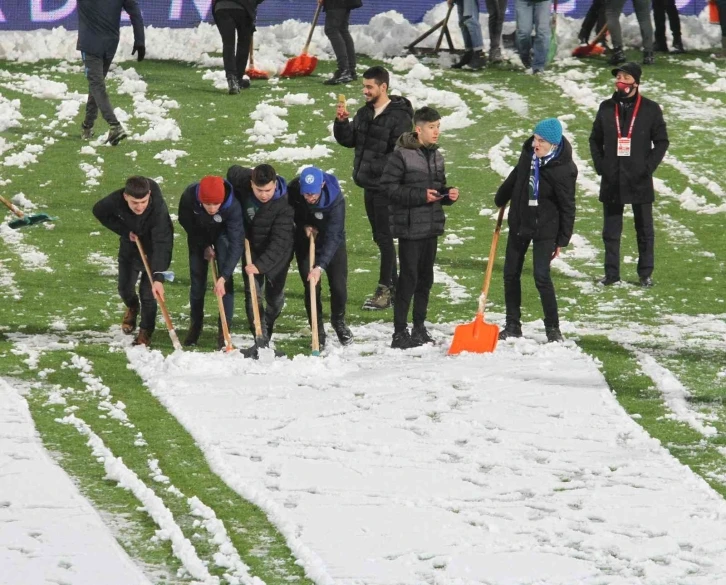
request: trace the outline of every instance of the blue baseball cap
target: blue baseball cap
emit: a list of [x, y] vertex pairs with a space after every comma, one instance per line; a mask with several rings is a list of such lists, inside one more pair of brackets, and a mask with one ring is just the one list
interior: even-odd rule
[[306, 167], [302, 172], [300, 176], [300, 191], [302, 195], [320, 194], [321, 193], [324, 180], [324, 174], [322, 170], [316, 167]]

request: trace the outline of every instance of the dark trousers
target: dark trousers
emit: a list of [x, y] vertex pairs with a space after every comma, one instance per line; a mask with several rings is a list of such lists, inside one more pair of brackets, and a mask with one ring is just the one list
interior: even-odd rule
[[105, 121], [111, 125], [119, 124], [108, 96], [105, 81], [107, 75], [114, 55], [103, 57], [92, 55], [82, 52], [82, 57], [85, 69], [85, 75], [88, 81], [89, 89], [89, 94], [87, 99], [84, 125], [89, 128], [93, 126], [98, 116], [99, 108]]
[[[157, 302], [153, 295], [151, 287], [142, 261], [135, 243], [126, 244], [122, 243], [119, 249], [118, 262], [118, 292], [126, 307], [138, 307], [140, 297], [141, 318], [139, 328], [147, 330], [150, 334], [155, 328], [157, 309]], [[136, 285], [139, 280], [139, 276], [141, 276], [138, 296], [136, 290]]]
[[226, 76], [241, 77], [246, 70], [254, 24], [245, 9], [221, 9], [214, 12], [215, 21], [222, 39], [224, 68]]
[[652, 0], [653, 15], [655, 28], [654, 33], [654, 38], [656, 43], [666, 44], [665, 25], [666, 14], [667, 14], [670, 27], [673, 37], [673, 42], [677, 43], [681, 42], [681, 29], [678, 9], [674, 0]]
[[380, 251], [380, 258], [379, 285], [395, 286], [397, 281], [397, 264], [395, 244], [393, 238], [390, 233], [388, 199], [386, 195], [382, 192], [365, 189], [364, 194], [365, 209], [372, 231], [373, 239]]
[[339, 9], [327, 9], [324, 31], [330, 42], [336, 57], [338, 71], [348, 70], [352, 73], [355, 73], [356, 59], [354, 43], [349, 31], [349, 22], [351, 9], [345, 8]]
[[490, 52], [501, 48], [501, 41], [503, 26], [507, 5], [507, 0], [486, 0], [486, 6], [489, 14], [488, 21], [488, 26], [490, 38]]
[[400, 271], [394, 304], [394, 332], [400, 332], [407, 328], [409, 308], [413, 297], [413, 326], [423, 325], [426, 318], [430, 292], [434, 279], [434, 266], [436, 255], [438, 238], [434, 236], [429, 238], [417, 240], [399, 239]]
[[[282, 310], [285, 300], [284, 291], [289, 265], [289, 261], [276, 272], [268, 274], [257, 274], [254, 279], [256, 287], [259, 312], [263, 336], [268, 342], [272, 334], [275, 322]], [[250, 331], [255, 335], [254, 317], [249, 278], [245, 273], [245, 305]]]
[[[620, 277], [620, 242], [623, 225], [623, 217], [624, 205], [620, 204], [603, 203], [604, 221], [602, 234], [605, 250], [605, 276], [616, 279]], [[652, 202], [642, 204], [632, 204], [637, 243], [639, 255], [637, 269], [639, 278], [651, 277], [654, 267], [654, 230], [652, 208]]]
[[[346, 312], [347, 294], [348, 263], [346, 242], [342, 241], [325, 270], [329, 286], [331, 310], [331, 323], [343, 320]], [[305, 306], [309, 323], [312, 325], [310, 295], [310, 286], [307, 279], [310, 267], [309, 242], [307, 238], [297, 237], [295, 244], [295, 255], [299, 273], [305, 289]], [[321, 296], [321, 285], [319, 281], [316, 287], [316, 305], [319, 331], [324, 331], [321, 327], [324, 320], [323, 316]]]
[[[649, 0], [632, 0], [633, 7], [638, 21], [642, 40], [642, 46], [644, 51], [653, 51], [653, 29], [650, 14], [651, 13]], [[613, 47], [622, 49], [623, 45], [622, 31], [620, 23], [620, 16], [623, 10], [626, 0], [608, 0], [606, 3], [606, 14], [608, 27], [610, 34]]]
[[[189, 244], [190, 288], [190, 311], [191, 323], [202, 326], [209, 264], [204, 258], [204, 247]], [[227, 325], [231, 328], [234, 309], [234, 298], [233, 279], [231, 278], [225, 282], [225, 294], [222, 298]], [[223, 264], [229, 250], [229, 241], [226, 235], [221, 235], [214, 244], [215, 252], [217, 256], [217, 265]]]
[[719, 13], [719, 22], [722, 34], [722, 43], [725, 38], [726, 40], [726, 0], [715, 0], [718, 7]]
[[597, 33], [606, 25], [605, 0], [594, 0], [587, 12], [582, 24], [579, 34], [579, 39], [582, 41], [588, 41], [594, 27], [597, 27]]
[[533, 253], [533, 275], [543, 308], [545, 327], [559, 327], [558, 308], [554, 286], [550, 274], [550, 265], [555, 246], [555, 239], [532, 241], [526, 238], [522, 238], [510, 231], [508, 237], [503, 274], [506, 310], [506, 323], [521, 325], [521, 275], [526, 254], [531, 242]]

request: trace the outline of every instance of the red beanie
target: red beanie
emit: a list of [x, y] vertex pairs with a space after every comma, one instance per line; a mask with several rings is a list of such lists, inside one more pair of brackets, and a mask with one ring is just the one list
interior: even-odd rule
[[206, 176], [199, 182], [199, 199], [202, 204], [220, 205], [224, 202], [226, 192], [225, 187], [224, 178], [217, 176]]

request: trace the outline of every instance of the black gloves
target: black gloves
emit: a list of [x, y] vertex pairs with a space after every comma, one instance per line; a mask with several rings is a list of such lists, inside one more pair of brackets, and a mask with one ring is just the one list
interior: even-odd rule
[[132, 52], [132, 56], [138, 52], [138, 54], [137, 58], [139, 62], [143, 61], [145, 56], [145, 46], [143, 45], [134, 44]]

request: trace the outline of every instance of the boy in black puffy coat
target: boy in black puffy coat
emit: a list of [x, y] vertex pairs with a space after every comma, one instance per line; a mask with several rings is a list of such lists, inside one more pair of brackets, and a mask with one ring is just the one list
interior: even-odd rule
[[[441, 116], [434, 108], [424, 107], [414, 113], [415, 132], [404, 133], [399, 139], [396, 149], [389, 159], [380, 182], [389, 200], [389, 219], [391, 235], [399, 239], [400, 273], [394, 301], [394, 331], [391, 348], [406, 349], [434, 342], [424, 325], [433, 278], [438, 236], [443, 234], [445, 223], [444, 205], [451, 205], [459, 198], [459, 189], [446, 187], [444, 157], [438, 150]], [[408, 332], [408, 312], [413, 297], [413, 332]]]

